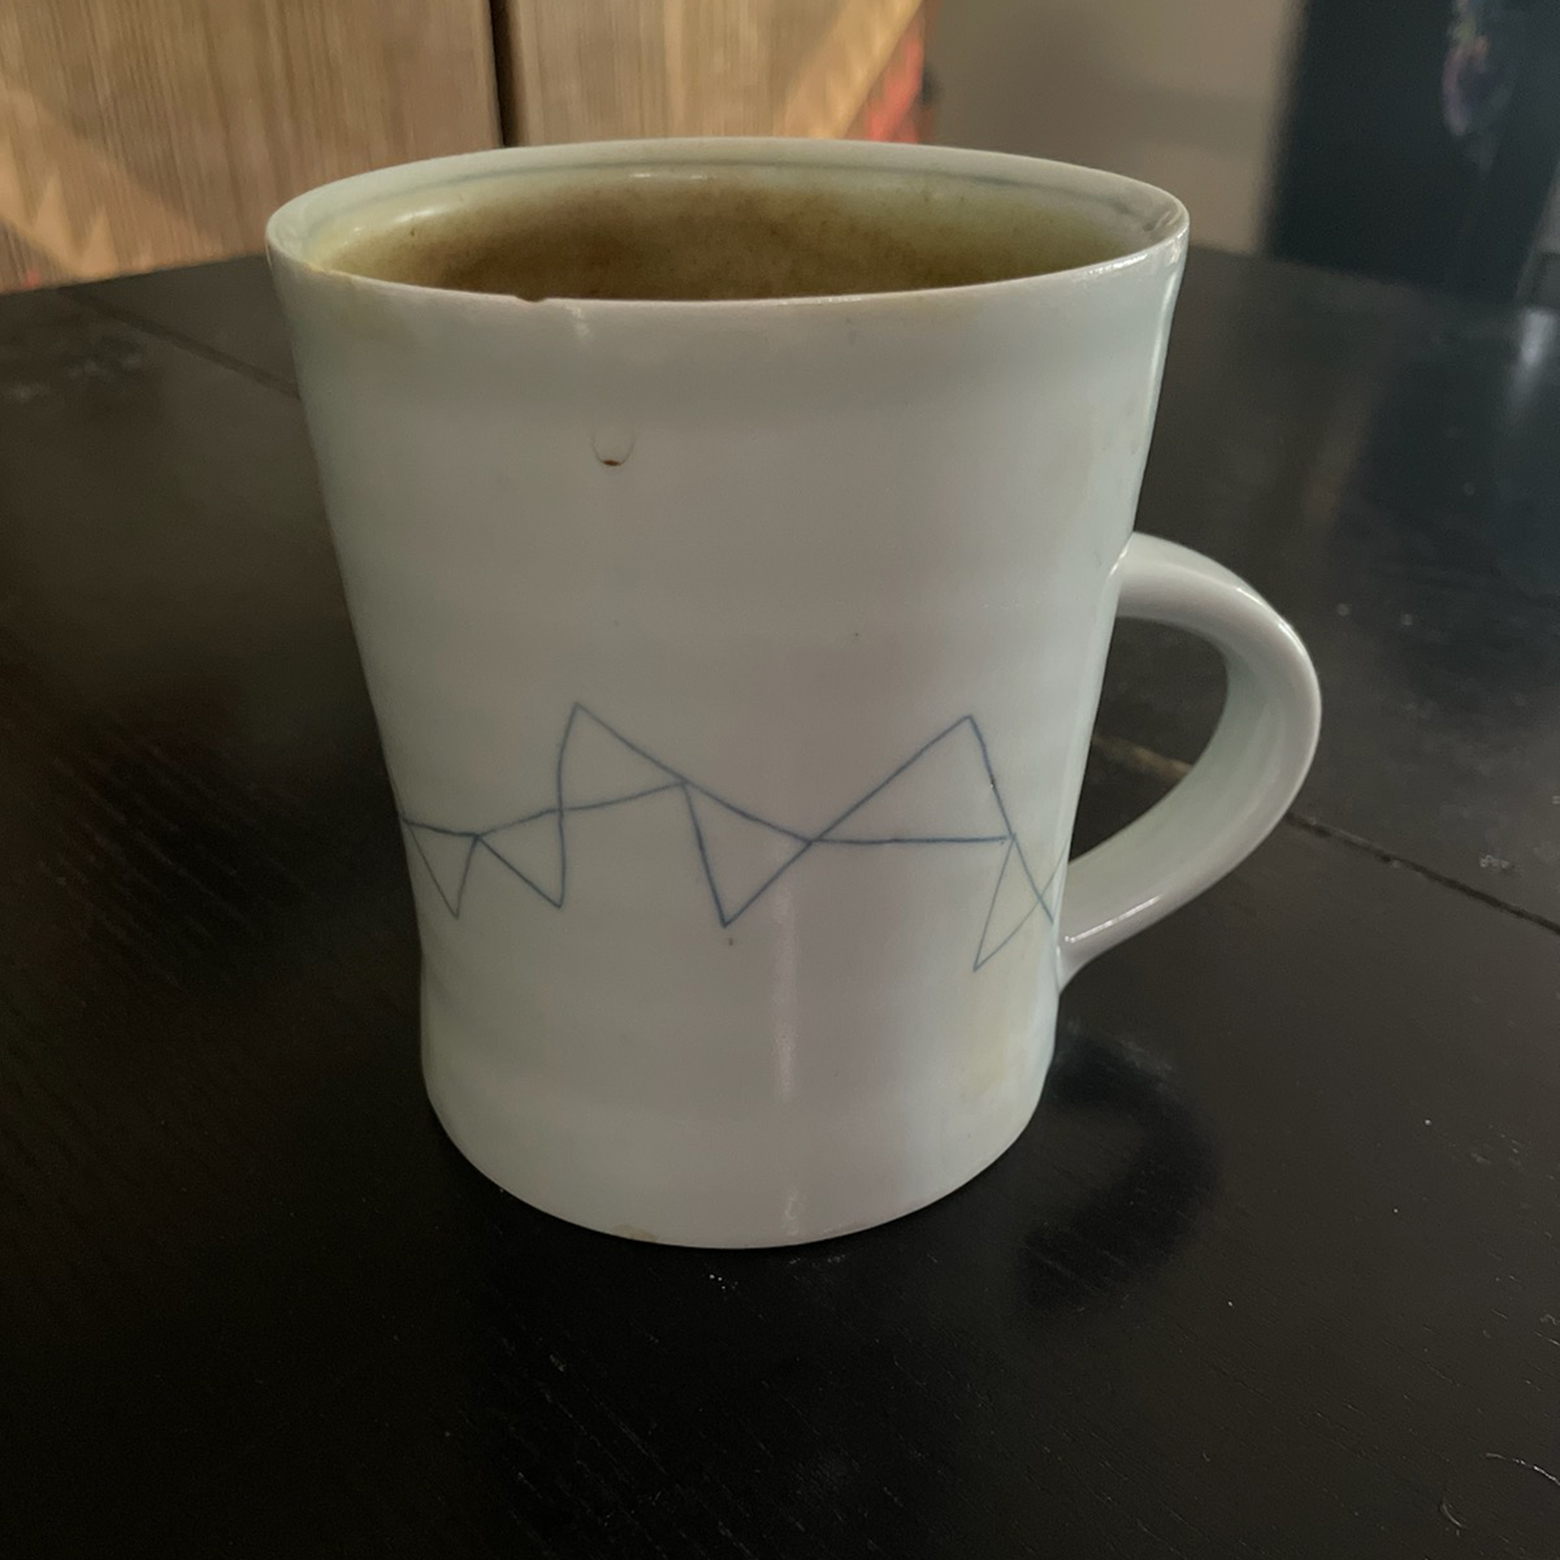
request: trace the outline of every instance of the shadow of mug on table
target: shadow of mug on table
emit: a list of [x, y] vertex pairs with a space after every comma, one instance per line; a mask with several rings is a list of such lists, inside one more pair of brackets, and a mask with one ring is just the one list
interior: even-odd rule
[[[1190, 1238], [1218, 1179], [1215, 1141], [1144, 1049], [1067, 1027], [1034, 1130], [970, 1187], [914, 1215], [867, 1232], [794, 1250], [709, 1252], [631, 1243], [583, 1231], [526, 1207], [463, 1171], [472, 1221], [460, 1268], [480, 1276], [467, 1342], [474, 1445], [466, 1456], [478, 1521], [497, 1537], [523, 1530], [564, 1554], [601, 1555], [656, 1542], [689, 1546], [705, 1528], [731, 1542], [792, 1526], [870, 1531], [888, 1553], [915, 1554], [932, 1516], [971, 1542], [1002, 1543], [981, 1497], [1016, 1480], [1034, 1484], [1034, 1431], [1067, 1416], [1093, 1380], [1088, 1356], [1074, 1357], [1057, 1332], [1139, 1287]], [[1042, 1492], [1047, 1502], [1074, 1498], [1061, 1488]]]

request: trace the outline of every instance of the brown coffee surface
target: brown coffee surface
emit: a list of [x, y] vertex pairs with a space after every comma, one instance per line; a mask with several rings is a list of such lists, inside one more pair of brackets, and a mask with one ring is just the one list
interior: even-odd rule
[[718, 300], [821, 296], [951, 287], [1035, 275], [1090, 264], [1122, 254], [1127, 246], [1088, 219], [1023, 188], [933, 175], [920, 178], [681, 167], [674, 170], [605, 170], [573, 175], [533, 174], [509, 180], [500, 191], [355, 234], [326, 258], [337, 269], [386, 280], [535, 299]]

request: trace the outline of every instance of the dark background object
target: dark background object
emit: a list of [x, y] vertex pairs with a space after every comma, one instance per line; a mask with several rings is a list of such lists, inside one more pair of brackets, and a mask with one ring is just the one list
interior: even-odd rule
[[1448, 112], [1445, 90], [1453, 9], [1445, 0], [1308, 0], [1299, 40], [1270, 222], [1270, 247], [1278, 256], [1497, 299], [1517, 297], [1560, 158], [1560, 8], [1550, 0], [1481, 0], [1478, 19], [1488, 43], [1487, 70], [1464, 67], [1454, 90], [1466, 113]]

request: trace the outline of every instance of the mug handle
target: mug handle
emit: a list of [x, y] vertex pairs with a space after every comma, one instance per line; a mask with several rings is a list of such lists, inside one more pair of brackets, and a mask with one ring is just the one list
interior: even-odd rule
[[1156, 922], [1209, 887], [1247, 856], [1280, 821], [1308, 771], [1318, 738], [1321, 697], [1314, 668], [1297, 634], [1254, 590], [1226, 569], [1194, 551], [1152, 536], [1134, 535], [1121, 557], [1118, 614], [1190, 631], [1218, 648], [1227, 666], [1227, 691], [1223, 713], [1206, 750], [1173, 790], [1136, 820], [1070, 864], [1061, 907], [1058, 953], [1062, 984], [1101, 953]]

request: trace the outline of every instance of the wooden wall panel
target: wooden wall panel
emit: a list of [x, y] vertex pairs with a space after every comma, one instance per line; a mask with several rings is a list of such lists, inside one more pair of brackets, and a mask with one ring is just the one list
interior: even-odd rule
[[518, 139], [540, 142], [688, 134], [844, 135], [920, 7], [920, 0], [566, 0], [507, 0], [508, 68], [513, 74]]
[[268, 212], [291, 194], [331, 178], [376, 165], [497, 144], [492, 24], [486, 0], [5, 0], [0, 5], [0, 287], [145, 268], [255, 249]]

